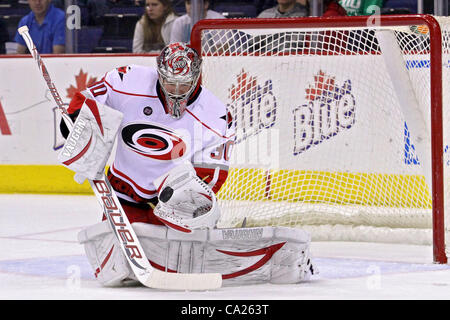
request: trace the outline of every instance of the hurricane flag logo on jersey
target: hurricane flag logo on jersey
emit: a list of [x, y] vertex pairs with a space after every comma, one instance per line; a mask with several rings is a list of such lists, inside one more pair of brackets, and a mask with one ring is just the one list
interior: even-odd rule
[[187, 145], [181, 136], [171, 129], [156, 125], [145, 123], [136, 123], [128, 125], [123, 128], [121, 134], [123, 141], [128, 148], [137, 153], [143, 156], [151, 158], [155, 160], [165, 161], [178, 159], [183, 157], [186, 153]]

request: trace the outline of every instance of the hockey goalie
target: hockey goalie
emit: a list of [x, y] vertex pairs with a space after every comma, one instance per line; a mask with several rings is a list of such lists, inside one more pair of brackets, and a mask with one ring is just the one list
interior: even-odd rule
[[[201, 60], [196, 51], [183, 43], [174, 43], [165, 47], [157, 59], [157, 68], [134, 65], [117, 68], [107, 73], [101, 80], [74, 96], [67, 111], [75, 122], [71, 131], [61, 122], [61, 130], [67, 140], [59, 156], [60, 161], [75, 172], [75, 180], [81, 184], [85, 179], [100, 179], [115, 144], [116, 148], [107, 176], [152, 266], [167, 272], [190, 273], [222, 273], [223, 285], [239, 285], [269, 282], [283, 284], [307, 281], [314, 272], [309, 253], [310, 236], [301, 229], [282, 227], [239, 228], [219, 229], [215, 226], [221, 215], [216, 194], [227, 178], [229, 153], [233, 143], [233, 122], [223, 103], [199, 83]], [[136, 280], [110, 225], [104, 220], [81, 231], [78, 237], [99, 282], [105, 286], [120, 286]]]

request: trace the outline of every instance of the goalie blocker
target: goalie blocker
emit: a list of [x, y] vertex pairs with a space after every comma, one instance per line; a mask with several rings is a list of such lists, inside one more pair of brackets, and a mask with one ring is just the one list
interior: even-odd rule
[[[224, 286], [264, 283], [285, 284], [292, 284], [309, 280], [314, 271], [309, 252], [310, 238], [308, 233], [300, 229], [283, 227], [269, 227], [195, 230], [188, 234], [175, 231], [165, 226], [142, 223], [133, 223], [132, 226], [136, 233], [147, 257], [153, 267], [167, 272], [190, 273], [221, 273]], [[78, 235], [79, 242], [84, 244], [87, 257], [95, 272], [96, 277], [103, 286], [121, 286], [135, 281], [133, 273], [119, 247], [117, 240], [114, 236], [107, 222], [103, 221], [81, 231]]]
[[58, 160], [64, 165], [76, 173], [74, 178], [76, 182], [82, 184], [86, 178], [91, 180], [100, 179], [104, 174], [105, 166], [110, 155], [123, 117], [122, 113], [107, 106], [101, 104], [78, 93], [78, 99], [82, 99], [82, 105], [73, 127], [67, 137], [64, 145], [58, 156]]

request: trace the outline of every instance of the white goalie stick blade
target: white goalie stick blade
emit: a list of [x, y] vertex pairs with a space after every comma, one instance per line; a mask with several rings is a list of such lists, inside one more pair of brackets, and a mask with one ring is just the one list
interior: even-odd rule
[[121, 244], [121, 248], [138, 280], [147, 287], [170, 290], [210, 290], [220, 288], [222, 284], [222, 277], [220, 273], [185, 274], [164, 272], [156, 269], [151, 266], [138, 239], [127, 218], [109, 182], [106, 177], [100, 180], [90, 180], [91, 186], [104, 211], [105, 216], [109, 222], [112, 229]]
[[221, 274], [207, 273], [203, 274], [173, 273], [164, 272], [156, 269], [153, 270], [149, 277], [145, 280], [144, 285], [153, 288], [173, 290], [189, 290], [193, 291], [219, 289], [222, 285], [222, 278]]
[[[127, 217], [115, 193], [105, 175], [104, 174], [101, 180], [89, 180], [91, 186], [103, 211], [111, 226], [113, 231], [119, 242], [121, 248], [138, 280], [144, 285], [150, 288], [172, 290], [210, 290], [219, 288], [222, 284], [222, 277], [220, 273], [200, 274], [190, 274], [168, 273], [156, 269], [151, 266]], [[68, 115], [61, 98], [35, 46], [26, 26], [22, 26], [17, 30], [23, 38], [31, 54], [36, 61], [43, 77], [59, 109], [68, 128], [72, 129], [73, 125], [72, 121]]]

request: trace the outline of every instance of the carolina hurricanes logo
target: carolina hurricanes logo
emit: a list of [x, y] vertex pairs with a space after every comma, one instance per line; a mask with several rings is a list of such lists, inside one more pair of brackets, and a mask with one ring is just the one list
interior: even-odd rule
[[125, 145], [133, 151], [143, 156], [162, 161], [173, 160], [183, 157], [186, 153], [186, 144], [183, 140], [182, 137], [170, 129], [150, 124], [140, 123], [137, 123], [128, 125], [122, 129], [121, 135]]
[[186, 57], [182, 56], [177, 56], [175, 57], [169, 61], [169, 65], [173, 70], [173, 74], [176, 75], [184, 75], [188, 73], [189, 71], [189, 64]]

